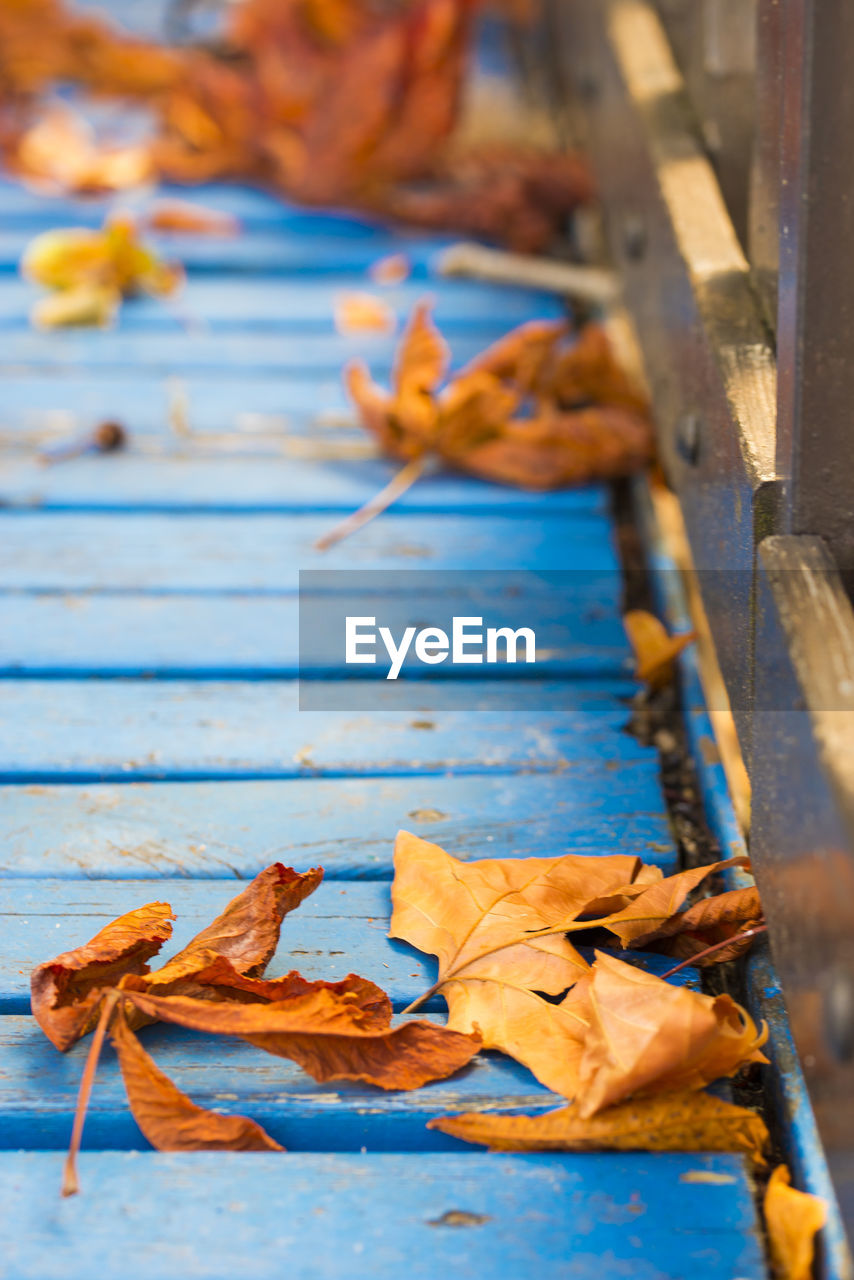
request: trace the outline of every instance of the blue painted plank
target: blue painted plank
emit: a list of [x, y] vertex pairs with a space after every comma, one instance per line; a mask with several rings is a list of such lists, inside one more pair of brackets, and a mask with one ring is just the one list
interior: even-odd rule
[[302, 378], [298, 369], [276, 377], [257, 375], [250, 379], [234, 379], [226, 366], [209, 368], [202, 377], [178, 371], [177, 380], [157, 376], [151, 370], [144, 377], [103, 369], [96, 375], [65, 366], [51, 370], [51, 375], [5, 367], [2, 374], [3, 396], [0, 405], [0, 432], [67, 431], [106, 418], [121, 420], [131, 434], [157, 434], [175, 444], [168, 412], [179, 387], [192, 433], [250, 432], [264, 426], [275, 434], [289, 433], [302, 434], [314, 427], [322, 427], [325, 441], [336, 440], [340, 424], [357, 425], [354, 409], [349, 401], [338, 370]]
[[[513, 684], [478, 683], [477, 694], [488, 709], [459, 711], [416, 712], [385, 709], [395, 692], [388, 681], [371, 687], [375, 702], [370, 713], [348, 711], [297, 711], [299, 688], [292, 682], [38, 681], [8, 681], [0, 687], [0, 780], [30, 782], [252, 778], [351, 774], [384, 776], [457, 773], [575, 772], [579, 775], [626, 769], [646, 773], [646, 809], [658, 811], [656, 750], [641, 746], [624, 731], [633, 684], [613, 681], [546, 683], [536, 690], [539, 708], [535, 717], [523, 709], [525, 689]], [[327, 694], [345, 707], [352, 692], [350, 685], [327, 682]], [[447, 684], [459, 706], [459, 686]]]
[[[374, 1086], [339, 1080], [319, 1085], [296, 1064], [229, 1037], [208, 1037], [163, 1026], [142, 1032], [141, 1039], [161, 1068], [201, 1106], [250, 1116], [291, 1151], [420, 1151], [456, 1149], [458, 1143], [425, 1127], [431, 1117], [468, 1109], [518, 1107], [535, 1112], [550, 1110], [560, 1101], [524, 1067], [501, 1054], [484, 1054], [451, 1077], [408, 1093], [383, 1091]], [[6, 1066], [0, 1081], [0, 1149], [60, 1150], [66, 1147], [88, 1043], [83, 1042], [61, 1055], [30, 1016], [0, 1016], [0, 1053]], [[111, 1048], [103, 1054], [88, 1114], [84, 1141], [90, 1150], [150, 1149], [130, 1114], [116, 1058]], [[428, 1015], [441, 1024], [444, 1017]]]
[[[31, 189], [11, 177], [0, 177], [0, 214], [7, 229], [24, 230], [79, 225], [100, 226], [106, 216], [118, 208], [140, 214], [148, 212], [154, 200], [173, 199], [228, 213], [239, 219], [244, 229], [277, 228], [298, 235], [330, 235], [336, 238], [385, 239], [389, 228], [379, 221], [337, 209], [302, 208], [284, 201], [272, 192], [240, 184], [210, 183], [200, 189], [169, 184], [159, 185], [155, 194], [127, 192], [103, 198], [88, 196], [47, 196]], [[176, 244], [192, 237], [175, 236]]]
[[[391, 287], [375, 285], [366, 274], [313, 281], [300, 278], [290, 281], [210, 276], [192, 278], [174, 303], [145, 298], [134, 299], [123, 307], [118, 322], [119, 333], [136, 335], [150, 331], [181, 333], [186, 321], [219, 333], [245, 332], [334, 334], [334, 306], [343, 295], [364, 292], [385, 302], [395, 312], [400, 326], [417, 302], [426, 296], [424, 283], [408, 283]], [[565, 313], [561, 299], [526, 289], [450, 280], [428, 284], [426, 294], [433, 299], [436, 323], [450, 336], [471, 331], [483, 334], [501, 333], [532, 318], [558, 318]], [[31, 306], [42, 291], [22, 280], [8, 279], [0, 292], [0, 326], [26, 328]], [[0, 201], [0, 218], [5, 217]]]
[[854, 1268], [835, 1190], [828, 1169], [809, 1094], [804, 1071], [791, 1032], [783, 994], [777, 979], [766, 939], [762, 939], [748, 958], [746, 968], [748, 1004], [755, 1016], [767, 1020], [770, 1033], [766, 1051], [771, 1061], [768, 1086], [773, 1102], [776, 1123], [781, 1130], [786, 1159], [792, 1170], [794, 1184], [800, 1189], [822, 1198], [830, 1208], [820, 1235], [821, 1258], [819, 1274], [826, 1280], [847, 1280]]
[[[252, 1280], [322, 1280], [369, 1273], [376, 1280], [444, 1280], [476, 1274], [484, 1280], [532, 1276], [544, 1280], [666, 1280], [721, 1280], [726, 1277], [760, 1280], [766, 1275], [749, 1181], [741, 1161], [733, 1157], [676, 1155], [493, 1156], [474, 1153], [406, 1155], [132, 1155], [111, 1152], [83, 1157], [84, 1194], [64, 1203], [57, 1195], [61, 1159], [55, 1154], [11, 1155], [0, 1160], [0, 1192], [6, 1207], [0, 1237], [8, 1280], [81, 1280], [94, 1274], [131, 1280], [150, 1280], [152, 1273], [231, 1280], [251, 1266]], [[453, 1212], [468, 1214], [469, 1227], [452, 1227]]]
[[458, 857], [527, 857], [562, 852], [635, 854], [671, 873], [677, 855], [651, 767], [511, 776], [324, 779], [218, 783], [129, 784], [122, 786], [8, 786], [0, 789], [0, 875], [80, 877], [249, 877], [269, 861], [321, 863], [335, 879], [383, 879], [389, 876], [388, 840], [402, 826], [438, 843]]
[[[236, 237], [150, 235], [145, 239], [165, 256], [179, 259], [190, 273], [246, 273], [281, 279], [293, 276], [363, 275], [377, 259], [390, 254], [405, 252], [410, 259], [413, 279], [427, 280], [432, 276], [436, 257], [455, 240], [450, 236], [429, 236], [404, 230], [379, 230], [375, 236], [359, 238], [346, 234], [332, 234], [327, 226], [294, 236], [286, 226], [281, 228], [262, 229]], [[3, 229], [0, 233], [0, 274], [17, 272], [23, 254], [32, 236], [25, 230]]]
[[[245, 438], [245, 453], [213, 454], [200, 452], [203, 446], [167, 456], [155, 456], [130, 449], [123, 453], [99, 457], [82, 457], [48, 467], [28, 457], [0, 457], [0, 505], [32, 505], [44, 510], [85, 509], [119, 511], [206, 511], [350, 512], [378, 493], [399, 469], [399, 465], [382, 459], [319, 460], [251, 455], [252, 435]], [[599, 485], [539, 494], [443, 472], [425, 476], [394, 504], [394, 513], [421, 511], [436, 514], [543, 515], [553, 512], [605, 514], [608, 503], [608, 490]]]
[[[303, 598], [233, 593], [225, 595], [113, 594], [0, 595], [0, 677], [76, 678], [86, 676], [247, 679], [322, 679], [385, 680], [391, 665], [382, 641], [376, 641], [373, 665], [345, 665], [345, 616], [373, 617], [399, 640], [408, 625], [441, 626], [451, 635], [451, 613], [481, 618], [483, 627], [528, 626], [536, 632], [537, 660], [527, 665], [522, 647], [516, 664], [490, 664], [475, 666], [454, 662], [451, 655], [441, 667], [426, 667], [411, 656], [403, 664], [401, 680], [409, 676], [433, 688], [450, 680], [527, 680], [619, 677], [631, 668], [619, 617], [609, 602], [599, 606], [586, 592], [571, 593], [549, 602], [461, 596], [453, 603], [438, 597], [417, 597], [418, 579], [410, 577], [411, 593], [383, 600], [363, 595]], [[357, 693], [343, 705], [371, 705], [373, 693]], [[402, 705], [409, 706], [422, 694], [402, 695]], [[531, 704], [545, 705], [544, 700], [531, 693]], [[299, 614], [311, 614], [300, 625]]]
[[[162, 952], [164, 958], [174, 954], [215, 917], [240, 889], [232, 880], [120, 880], [19, 879], [0, 882], [0, 1013], [29, 1014], [29, 973], [44, 960], [85, 943], [112, 919], [153, 899], [170, 903], [177, 918], [172, 939]], [[403, 1009], [432, 986], [437, 976], [436, 961], [402, 942], [386, 938], [391, 914], [390, 883], [345, 882], [328, 877], [299, 910], [286, 917], [279, 947], [266, 975], [274, 978], [296, 969], [312, 980], [339, 978], [353, 970], [386, 989], [396, 1010]], [[671, 957], [622, 952], [627, 960], [660, 975], [673, 966]], [[387, 877], [392, 875], [392, 829], [378, 843]], [[697, 970], [682, 970], [677, 981], [697, 986]], [[424, 1008], [444, 1011], [445, 1001], [436, 995]], [[297, 868], [303, 870], [318, 858], [302, 856]], [[473, 851], [474, 856], [492, 856], [489, 849]]]
[[[325, 553], [313, 546], [333, 525], [325, 514], [251, 515], [64, 513], [8, 512], [0, 517], [0, 588], [33, 591], [145, 590], [202, 591], [296, 591], [300, 570], [406, 570], [405, 579], [397, 575], [388, 584], [411, 591], [417, 570], [489, 571], [483, 586], [501, 587], [503, 571], [518, 570], [521, 583], [539, 573], [568, 570], [556, 581], [574, 595], [573, 582], [582, 595], [601, 605], [616, 598], [621, 584], [609, 521], [593, 512], [505, 517], [451, 516], [441, 520], [416, 512], [400, 514], [392, 510]], [[355, 591], [365, 585], [354, 577]]]
[[[215, 370], [219, 378], [225, 373], [235, 380], [288, 373], [299, 378], [339, 378], [343, 367], [352, 359], [365, 360], [377, 380], [388, 385], [398, 343], [396, 336], [361, 334], [344, 337], [331, 333], [295, 332], [285, 334], [239, 330], [223, 335], [209, 332], [107, 331], [71, 328], [46, 332], [13, 329], [5, 334], [0, 349], [0, 375], [25, 368], [35, 372], [48, 367], [59, 376], [89, 369], [179, 375]], [[485, 322], [474, 333], [470, 328], [453, 337], [452, 348], [453, 369], [458, 369], [481, 353], [486, 346], [506, 333], [508, 327], [500, 319], [490, 325]]]

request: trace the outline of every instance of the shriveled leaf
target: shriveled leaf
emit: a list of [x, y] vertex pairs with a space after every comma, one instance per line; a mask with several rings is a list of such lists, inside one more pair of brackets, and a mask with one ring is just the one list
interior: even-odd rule
[[484, 479], [538, 491], [544, 491], [604, 479], [616, 478], [642, 469], [652, 459], [652, 437], [648, 421], [631, 412], [610, 406], [599, 406], [565, 412], [547, 400], [533, 417], [527, 418], [509, 418], [494, 436], [454, 461], [465, 470]]
[[802, 1192], [791, 1186], [791, 1175], [786, 1165], [778, 1165], [772, 1173], [764, 1197], [764, 1211], [775, 1280], [811, 1280], [813, 1271], [814, 1237], [825, 1223], [827, 1215], [827, 1203], [819, 1197]]
[[534, 320], [522, 324], [484, 350], [461, 371], [460, 378], [472, 373], [488, 373], [503, 381], [512, 383], [523, 394], [531, 394], [543, 391], [544, 372], [553, 360], [557, 344], [568, 332], [567, 321], [544, 321]]
[[149, 971], [148, 962], [171, 936], [173, 915], [171, 908], [167, 903], [154, 902], [128, 913], [109, 923], [87, 943], [36, 967], [31, 976], [31, 995], [33, 1015], [47, 1036], [57, 1048], [65, 1051], [96, 1024], [105, 990], [116, 985], [124, 975], [146, 975]]
[[592, 323], [584, 326], [573, 344], [559, 353], [553, 364], [544, 370], [545, 377], [536, 388], [541, 394], [552, 394], [562, 406], [574, 406], [587, 403], [607, 405], [645, 419], [650, 411], [647, 398], [626, 373], [617, 359], [607, 335], [601, 326]]
[[[747, 866], [747, 859], [735, 857], [726, 860], [676, 873], [655, 881], [644, 887], [641, 893], [635, 893], [631, 901], [612, 914], [598, 914], [596, 925], [608, 929], [618, 937], [623, 948], [635, 945], [641, 945], [673, 918], [689, 894], [710, 875], [733, 866]], [[636, 889], [636, 883], [625, 887], [630, 891]], [[712, 898], [707, 901], [714, 903], [718, 899]]]
[[[491, 481], [539, 491], [625, 475], [643, 468], [653, 457], [653, 434], [643, 401], [620, 371], [598, 329], [591, 339], [584, 334], [567, 355], [561, 347], [568, 330], [565, 321], [535, 321], [522, 325], [482, 353], [438, 391], [448, 363], [447, 349], [429, 318], [429, 305], [423, 301], [416, 309], [400, 346], [391, 395], [373, 385], [363, 365], [349, 367], [345, 379], [362, 421], [386, 453], [408, 460], [432, 451], [447, 465]], [[575, 377], [560, 373], [571, 400], [565, 402], [557, 392], [558, 374], [574, 359]], [[600, 403], [590, 403], [594, 387], [601, 393]]]
[[635, 677], [653, 689], [662, 688], [673, 680], [675, 659], [696, 637], [694, 632], [671, 636], [658, 618], [644, 610], [631, 610], [624, 615], [623, 622], [628, 638], [634, 652], [636, 664]]
[[161, 968], [147, 976], [143, 985], [148, 989], [162, 994], [180, 992], [197, 993], [200, 986], [198, 975], [220, 958], [228, 960], [238, 974], [251, 978], [261, 977], [276, 949], [284, 916], [299, 906], [319, 885], [324, 875], [320, 867], [301, 874], [277, 862], [261, 871], [250, 884], [228, 904], [222, 913]]
[[421, 302], [416, 307], [404, 333], [393, 371], [394, 416], [404, 437], [409, 437], [421, 445], [422, 450], [433, 445], [438, 424], [438, 410], [435, 393], [446, 372], [451, 357], [448, 347], [432, 320], [429, 303]]
[[739, 936], [763, 920], [763, 912], [757, 887], [749, 886], [702, 899], [685, 911], [671, 917], [651, 932], [634, 938], [632, 943], [637, 946], [653, 945], [658, 949], [683, 959], [691, 958], [707, 948], [731, 938], [735, 939], [731, 947], [723, 947], [704, 959], [700, 958], [697, 964], [718, 964], [735, 958], [749, 948], [752, 939]]
[[123, 994], [145, 1015], [204, 1032], [237, 1036], [272, 1054], [294, 1060], [320, 1083], [335, 1079], [363, 1080], [386, 1089], [409, 1090], [454, 1073], [469, 1062], [482, 1044], [478, 1034], [464, 1035], [431, 1023], [413, 1019], [394, 1028], [382, 1025], [372, 992], [353, 990], [337, 991], [334, 984], [315, 982], [306, 992], [268, 1003], [215, 1002], [183, 996], [156, 996], [144, 991], [126, 990]]
[[158, 1068], [130, 1028], [120, 1007], [111, 1028], [112, 1041], [116, 1050], [131, 1110], [139, 1127], [152, 1146], [161, 1151], [225, 1150], [243, 1151], [280, 1151], [284, 1149], [255, 1122], [240, 1115], [223, 1115], [197, 1106]]
[[713, 997], [671, 984], [599, 951], [590, 975], [576, 984], [562, 1004], [587, 1024], [580, 1064], [577, 1101], [581, 1117], [588, 1117], [616, 1102], [633, 1095], [700, 1089], [717, 1078], [733, 1075], [743, 1064], [766, 1061], [759, 1049], [768, 1037], [766, 1025], [758, 1029], [746, 1011], [726, 995]]
[[116, 191], [137, 186], [152, 177], [152, 159], [148, 145], [112, 146], [100, 145], [87, 121], [64, 104], [56, 101], [43, 113], [38, 121], [23, 133], [12, 156], [12, 163], [20, 175], [53, 194], [72, 192], [88, 194]]
[[110, 263], [107, 245], [102, 232], [83, 228], [47, 231], [34, 238], [26, 248], [20, 269], [29, 280], [52, 289], [68, 289], [87, 282], [109, 284]]
[[353, 1003], [360, 1010], [362, 1027], [380, 1029], [390, 1026], [392, 1015], [392, 1006], [388, 995], [373, 982], [352, 973], [339, 981], [318, 983], [306, 979], [295, 970], [278, 979], [263, 979], [247, 977], [239, 973], [228, 959], [221, 956], [196, 975], [196, 980], [207, 996], [250, 1003], [269, 1003], [283, 1001], [324, 989]]
[[770, 1134], [759, 1113], [734, 1105], [702, 1092], [677, 1092], [616, 1104], [591, 1117], [584, 1117], [575, 1103], [541, 1115], [517, 1116], [476, 1112], [433, 1119], [427, 1126], [468, 1142], [479, 1143], [498, 1151], [613, 1150], [739, 1152], [748, 1156], [756, 1168], [763, 1167]]
[[108, 328], [114, 323], [121, 301], [121, 295], [113, 286], [86, 282], [77, 286], [50, 294], [38, 300], [31, 309], [31, 320], [34, 327], [44, 330], [66, 327], [91, 327]]
[[154, 296], [166, 296], [174, 293], [183, 281], [183, 273], [180, 267], [165, 262], [140, 240], [133, 220], [123, 216], [110, 219], [101, 230], [74, 228], [43, 233], [29, 244], [22, 259], [22, 272], [29, 280], [59, 292], [37, 304], [33, 312], [33, 323], [45, 328], [67, 325], [107, 325], [112, 319], [122, 296], [144, 293]]
[[370, 294], [360, 293], [341, 294], [336, 300], [334, 314], [336, 331], [344, 336], [366, 333], [393, 334], [397, 326], [397, 319], [393, 310], [385, 301]]

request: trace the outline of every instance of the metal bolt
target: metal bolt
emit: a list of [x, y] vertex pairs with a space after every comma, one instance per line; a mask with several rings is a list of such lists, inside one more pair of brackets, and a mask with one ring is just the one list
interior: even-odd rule
[[642, 218], [635, 214], [630, 214], [624, 219], [622, 234], [622, 244], [624, 256], [629, 260], [635, 262], [642, 260], [646, 253], [648, 237], [645, 224]]
[[824, 1020], [825, 1036], [829, 1049], [838, 1062], [843, 1063], [849, 1061], [854, 1054], [854, 987], [851, 974], [838, 972], [832, 978], [824, 1002]]
[[578, 87], [579, 95], [582, 101], [588, 104], [592, 104], [598, 99], [600, 92], [600, 86], [598, 80], [591, 71], [586, 71], [581, 74], [578, 83]]
[[691, 466], [696, 466], [700, 460], [702, 437], [702, 420], [697, 413], [689, 413], [684, 415], [678, 420], [675, 436], [676, 450], [681, 459]]

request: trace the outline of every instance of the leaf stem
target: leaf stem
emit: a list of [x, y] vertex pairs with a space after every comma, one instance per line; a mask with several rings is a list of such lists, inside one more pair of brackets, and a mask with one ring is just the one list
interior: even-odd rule
[[324, 551], [351, 535], [385, 510], [415, 483], [423, 472], [425, 464], [425, 455], [421, 455], [408, 461], [383, 489], [356, 511], [342, 521], [314, 544], [316, 550]]
[[440, 989], [449, 979], [445, 978], [432, 986], [401, 1011], [401, 1016], [413, 1012], [418, 1008], [433, 995], [437, 993]]
[[63, 1197], [74, 1195], [79, 1191], [76, 1163], [81, 1141], [84, 1123], [99, 1058], [107, 1028], [114, 1009], [121, 993], [114, 990], [107, 993], [92, 1040], [81, 1080], [70, 1143], [64, 1167], [62, 1190]]
[[749, 929], [715, 944], [687, 958], [660, 976], [663, 980], [669, 978], [687, 966], [693, 965], [698, 961], [724, 948], [743, 940], [749, 939], [766, 931], [768, 926], [763, 922]]

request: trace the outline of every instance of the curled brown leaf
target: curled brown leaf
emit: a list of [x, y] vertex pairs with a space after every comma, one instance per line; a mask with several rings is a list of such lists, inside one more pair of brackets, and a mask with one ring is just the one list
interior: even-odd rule
[[116, 985], [124, 975], [148, 975], [148, 962], [171, 936], [173, 915], [170, 904], [154, 902], [125, 914], [107, 925], [87, 943], [37, 966], [31, 976], [31, 999], [33, 1015], [44, 1032], [58, 1049], [66, 1050], [95, 1026], [106, 989]]
[[255, 1122], [240, 1115], [223, 1115], [197, 1106], [159, 1069], [128, 1025], [123, 1009], [119, 1006], [111, 1027], [111, 1038], [117, 1053], [130, 1108], [139, 1127], [152, 1146], [161, 1151], [227, 1150], [239, 1151], [280, 1151], [284, 1149]]
[[469, 1062], [481, 1045], [479, 1035], [464, 1035], [426, 1021], [412, 1020], [393, 1027], [378, 1025], [378, 1015], [373, 1003], [365, 1009], [357, 991], [335, 992], [331, 983], [317, 982], [302, 994], [269, 1003], [213, 1002], [182, 996], [157, 996], [141, 991], [127, 990], [122, 993], [145, 1015], [204, 1032], [237, 1036], [272, 1054], [294, 1060], [319, 1082], [338, 1079], [363, 1080], [383, 1088], [409, 1090], [454, 1073]]
[[252, 978], [263, 974], [278, 945], [282, 921], [286, 914], [294, 910], [318, 887], [324, 875], [320, 867], [301, 874], [277, 862], [260, 872], [248, 886], [228, 904], [220, 915], [162, 967], [144, 978], [138, 985], [160, 993], [188, 992], [197, 993], [200, 987], [198, 974], [222, 957], [228, 960], [238, 974]]

